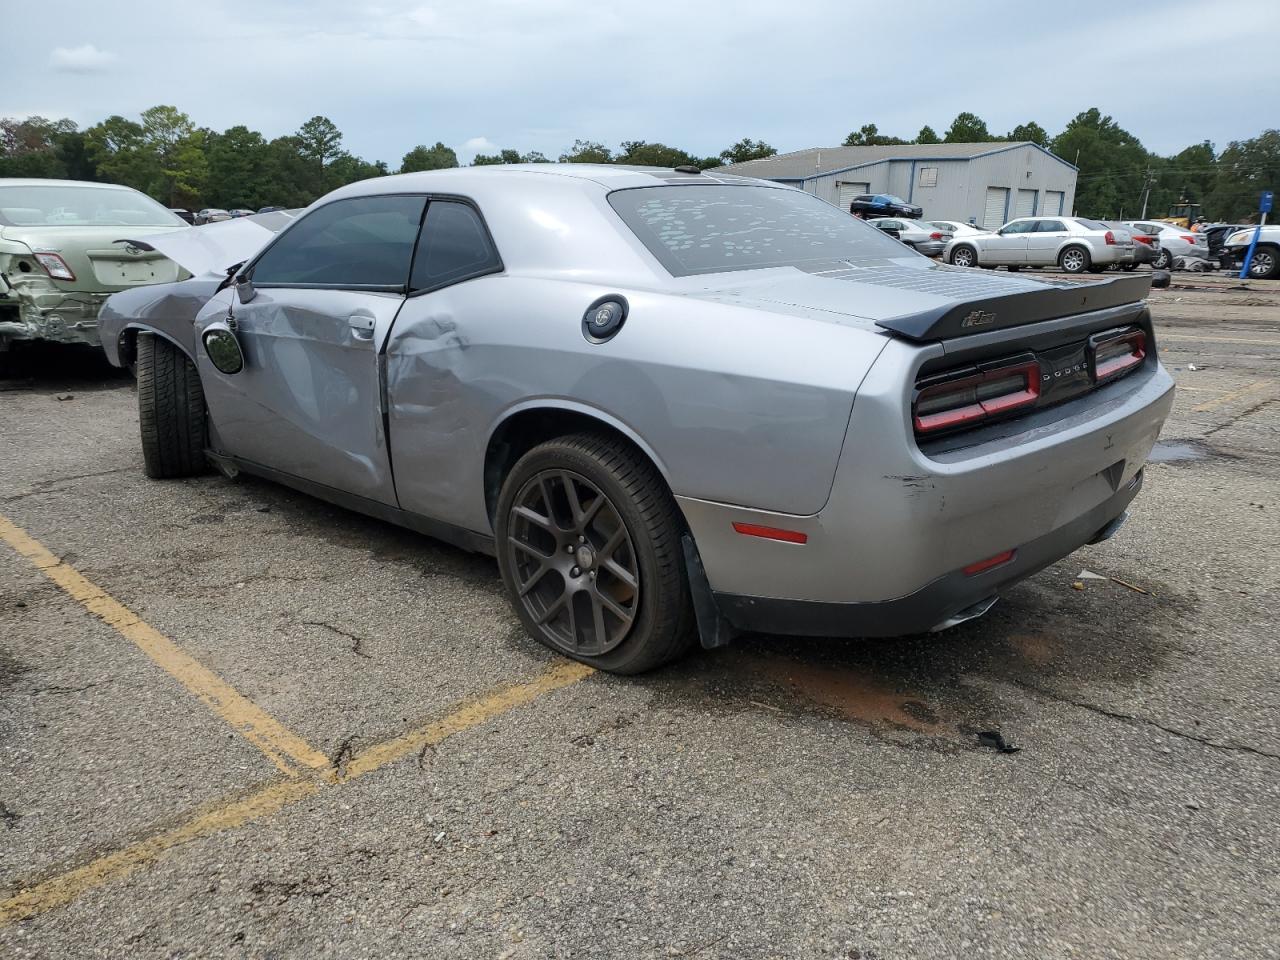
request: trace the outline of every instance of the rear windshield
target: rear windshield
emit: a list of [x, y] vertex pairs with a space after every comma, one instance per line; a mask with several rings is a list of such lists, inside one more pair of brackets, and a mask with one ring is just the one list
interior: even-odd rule
[[1075, 218], [1075, 222], [1083, 226], [1088, 229], [1095, 230], [1102, 230], [1104, 231], [1108, 229], [1108, 225], [1100, 221], [1082, 218]]
[[149, 197], [129, 189], [66, 185], [0, 185], [0, 224], [14, 226], [186, 226], [185, 222]]
[[615, 191], [607, 197], [612, 207], [646, 247], [674, 277], [795, 265], [834, 260], [899, 258], [912, 255], [903, 245], [874, 227], [806, 193], [787, 189], [751, 186], [701, 185], [645, 187]]

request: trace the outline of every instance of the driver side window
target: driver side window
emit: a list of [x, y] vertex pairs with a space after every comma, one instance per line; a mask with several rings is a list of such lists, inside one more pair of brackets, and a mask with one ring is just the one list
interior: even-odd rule
[[1019, 221], [1007, 224], [1001, 231], [1001, 235], [1016, 235], [1030, 232], [1034, 227], [1034, 221]]
[[258, 287], [287, 286], [368, 289], [404, 289], [409, 279], [410, 263], [425, 204], [424, 197], [402, 196], [368, 196], [335, 201], [307, 214], [265, 251], [252, 267], [252, 281]]

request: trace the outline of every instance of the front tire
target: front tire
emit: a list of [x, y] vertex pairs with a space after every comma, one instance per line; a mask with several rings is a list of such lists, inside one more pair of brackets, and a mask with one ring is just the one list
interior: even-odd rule
[[503, 483], [497, 507], [496, 542], [499, 565], [512, 605], [531, 637], [559, 652], [610, 673], [637, 674], [664, 664], [687, 652], [696, 634], [681, 541], [683, 529], [675, 503], [654, 466], [623, 440], [596, 434], [580, 434], [550, 440], [533, 448], [514, 465]]
[[952, 265], [963, 267], [974, 267], [978, 266], [978, 258], [976, 249], [968, 245], [961, 245], [954, 248], [950, 255], [950, 261]]
[[1258, 246], [1255, 250], [1249, 265], [1248, 276], [1253, 279], [1272, 279], [1280, 277], [1280, 248], [1268, 246]]
[[136, 366], [140, 429], [146, 475], [154, 480], [198, 475], [208, 468], [205, 455], [207, 425], [205, 401], [198, 373], [189, 359], [172, 343], [154, 335], [145, 333], [138, 336]]
[[1157, 257], [1152, 263], [1153, 269], [1168, 270], [1172, 270], [1172, 257], [1168, 249], [1162, 247]]
[[1084, 247], [1078, 246], [1069, 246], [1061, 252], [1058, 259], [1059, 267], [1065, 272], [1071, 274], [1079, 274], [1089, 271], [1092, 265], [1090, 255]]

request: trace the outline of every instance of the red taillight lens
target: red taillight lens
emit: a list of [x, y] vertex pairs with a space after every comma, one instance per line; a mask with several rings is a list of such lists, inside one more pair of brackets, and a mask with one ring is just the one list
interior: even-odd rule
[[1097, 334], [1090, 338], [1089, 352], [1094, 382], [1100, 384], [1112, 380], [1142, 364], [1146, 355], [1146, 334], [1142, 329], [1117, 332], [1113, 331]]
[[1180, 238], [1184, 241], [1190, 244], [1195, 244], [1197, 238], [1193, 235], [1180, 235]]
[[76, 278], [74, 273], [62, 257], [54, 253], [37, 252], [33, 255], [51, 278], [69, 281], [74, 281]]
[[732, 526], [735, 531], [744, 535], [797, 544], [807, 544], [808, 535], [802, 532], [743, 522], [733, 522]]
[[1152, 238], [1142, 234], [1134, 234], [1133, 239], [1137, 242], [1149, 245], [1152, 243]]
[[1012, 549], [969, 565], [962, 569], [962, 573], [967, 576], [974, 576], [1000, 566], [1013, 560], [1017, 551]]
[[1114, 235], [1112, 231], [1106, 231], [1104, 238], [1105, 244], [1110, 245], [1115, 245], [1115, 240]]
[[938, 240], [942, 240], [943, 236], [941, 232], [934, 232], [930, 234], [930, 239], [937, 241]]
[[1035, 359], [1020, 359], [1013, 361], [1005, 361], [985, 369], [971, 370], [926, 383], [919, 388], [913, 404], [913, 421], [917, 434], [935, 433], [977, 423], [1037, 403], [1040, 391], [1040, 365]]

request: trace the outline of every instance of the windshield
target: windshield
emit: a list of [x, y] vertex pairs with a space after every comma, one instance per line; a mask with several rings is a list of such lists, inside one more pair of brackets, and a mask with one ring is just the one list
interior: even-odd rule
[[11, 226], [186, 226], [181, 219], [147, 196], [129, 189], [70, 185], [15, 185], [0, 187], [0, 224]]
[[789, 189], [749, 186], [701, 185], [645, 187], [615, 191], [607, 197], [612, 207], [646, 247], [674, 277], [805, 264], [819, 261], [899, 258], [912, 255], [901, 244], [874, 227], [806, 193]]

